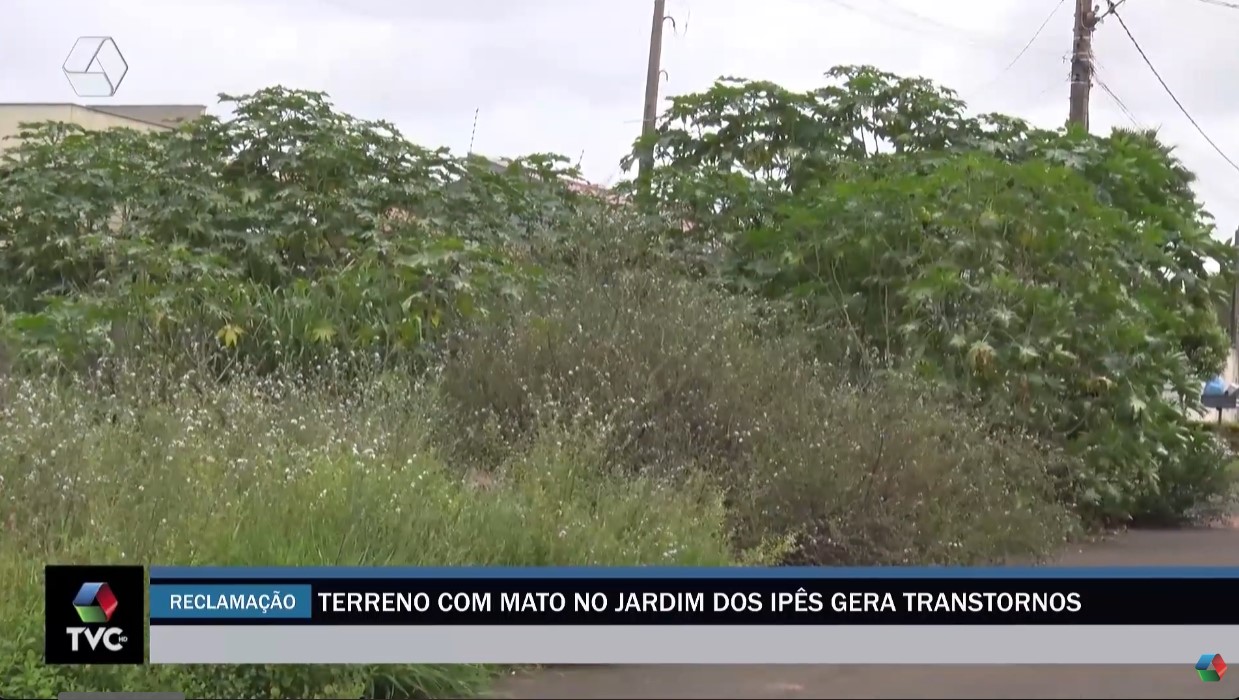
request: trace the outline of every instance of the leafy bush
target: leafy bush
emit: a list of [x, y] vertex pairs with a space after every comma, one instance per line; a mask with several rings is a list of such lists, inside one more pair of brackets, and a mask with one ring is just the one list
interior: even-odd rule
[[6, 602], [0, 613], [6, 633], [0, 643], [0, 696], [45, 698], [64, 691], [179, 690], [193, 697], [456, 697], [480, 686], [488, 674], [480, 667], [50, 667], [42, 665], [42, 568], [45, 563], [154, 562], [171, 565], [528, 565], [653, 564], [720, 565], [731, 562], [721, 501], [706, 488], [669, 490], [650, 480], [605, 478], [588, 435], [560, 435], [511, 460], [492, 480], [467, 479], [440, 464], [426, 438], [431, 396], [404, 378], [367, 382], [352, 396], [274, 377], [207, 386], [187, 377], [172, 403], [143, 397], [148, 377], [128, 372], [115, 394], [33, 378], [2, 381], [0, 454], [0, 591]]
[[[845, 337], [860, 356], [914, 362], [924, 374], [1042, 438], [1057, 440], [1086, 464], [1066, 481], [1068, 499], [1105, 518], [1162, 517], [1221, 487], [1228, 475], [1214, 441], [1196, 439], [1180, 405], [1196, 402], [1201, 379], [1218, 371], [1227, 345], [1215, 310], [1229, 291], [1236, 252], [1211, 236], [1213, 227], [1189, 188], [1192, 177], [1150, 133], [1117, 132], [1106, 138], [1033, 129], [1021, 122], [993, 115], [971, 120], [950, 91], [862, 67], [834, 69], [829, 86], [800, 94], [763, 82], [722, 81], [705, 93], [677, 97], [659, 129], [653, 185], [689, 224], [696, 245], [685, 248], [731, 287], [799, 303], [830, 345]], [[1210, 263], [1227, 273], [1210, 274]]]
[[459, 159], [410, 144], [388, 123], [359, 120], [334, 111], [323, 94], [273, 88], [240, 97], [220, 96], [236, 113], [228, 122], [205, 116], [170, 132], [89, 131], [67, 124], [28, 125], [20, 143], [4, 153], [0, 171], [0, 299], [5, 330], [19, 362], [77, 368], [139, 344], [171, 354], [182, 346], [216, 338], [225, 363], [240, 355], [250, 365], [313, 364], [332, 352], [363, 351], [398, 357], [419, 349], [444, 320], [482, 310], [490, 295], [508, 293], [523, 275], [510, 264], [521, 241], [573, 218], [583, 198], [568, 191], [557, 160], [539, 155], [499, 168], [480, 158]]
[[986, 423], [892, 378], [867, 386], [849, 385], [844, 375], [806, 359], [806, 346], [795, 336], [768, 332], [768, 321], [755, 321], [751, 306], [700, 284], [648, 273], [580, 273], [502, 317], [485, 321], [453, 338], [441, 380], [444, 403], [441, 431], [454, 441], [459, 460], [484, 468], [541, 436], [546, 425], [598, 433], [608, 456], [598, 465], [625, 475], [643, 474], [671, 480], [702, 472], [727, 492], [740, 548], [795, 536], [794, 560], [829, 563], [967, 563], [1041, 554], [1061, 542], [1072, 526], [1067, 511], [1053, 502], [1051, 471], [1065, 471], [1074, 462], [1013, 433], [992, 436]]
[[[985, 405], [1010, 413], [1024, 427], [1046, 437], [1062, 436], [1071, 450], [1086, 457], [1089, 470], [1071, 475], [1072, 492], [1085, 504], [1109, 516], [1144, 515], [1163, 487], [1189, 493], [1218, 478], [1198, 469], [1190, 482], [1175, 484], [1171, 475], [1187, 479], [1186, 463], [1223, 463], [1212, 442], [1192, 440], [1176, 399], [1196, 398], [1199, 377], [1170, 323], [1206, 328], [1214, 322], [1208, 311], [1167, 322], [1175, 300], [1137, 259], [1156, 255], [1125, 234], [1121, 217], [1088, 201], [1054, 200], [1058, 193], [1077, 193], [1086, 187], [1072, 171], [1035, 164], [1010, 165], [979, 155], [957, 157], [935, 166], [919, 163], [872, 166], [872, 172], [804, 194], [791, 221], [761, 237], [756, 233], [744, 252], [756, 258], [788, 258], [812, 230], [811, 260], [786, 266], [763, 281], [770, 292], [815, 294], [819, 322], [842, 327], [850, 322], [867, 345], [920, 359], [925, 372], [981, 395]], [[878, 222], [862, 213], [883, 211]]]

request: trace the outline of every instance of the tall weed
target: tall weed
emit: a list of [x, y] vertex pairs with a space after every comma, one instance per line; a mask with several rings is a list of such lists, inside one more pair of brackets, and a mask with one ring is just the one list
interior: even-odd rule
[[1055, 499], [1051, 473], [1071, 468], [1069, 458], [1020, 435], [996, 432], [978, 416], [938, 402], [926, 391], [888, 377], [864, 384], [808, 359], [808, 346], [798, 335], [768, 333], [750, 305], [702, 284], [657, 274], [609, 271], [575, 275], [507, 315], [476, 326], [452, 339], [440, 384], [444, 399], [438, 427], [457, 462], [487, 469], [512, 450], [536, 441], [548, 424], [596, 431], [605, 442], [606, 458], [596, 466], [621, 475], [648, 474], [671, 481], [702, 473], [727, 492], [739, 547], [790, 536], [799, 538], [793, 559], [821, 563], [968, 563], [1045, 554], [1071, 532], [1075, 520]]
[[39, 378], [0, 380], [0, 562], [0, 622], [7, 632], [0, 641], [0, 697], [48, 697], [62, 691], [181, 691], [192, 697], [452, 697], [478, 690], [490, 673], [482, 667], [50, 667], [42, 664], [42, 568], [45, 563], [129, 563], [180, 565], [724, 565], [732, 562], [721, 498], [706, 487], [670, 489], [650, 479], [611, 479], [601, 467], [588, 434], [548, 436], [488, 479], [466, 478], [440, 461], [428, 439], [429, 393], [410, 380], [392, 376], [365, 383], [349, 397], [313, 385], [269, 377], [193, 387], [188, 379], [173, 399], [135, 400], [131, 391], [142, 377], [129, 374], [117, 393]]

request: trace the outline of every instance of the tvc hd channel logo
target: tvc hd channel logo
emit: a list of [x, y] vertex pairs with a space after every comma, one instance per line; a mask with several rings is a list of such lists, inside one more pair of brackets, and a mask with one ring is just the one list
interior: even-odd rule
[[97, 664], [130, 665], [143, 664], [145, 656], [145, 573], [142, 566], [46, 566], [45, 571], [45, 662], [49, 664]]

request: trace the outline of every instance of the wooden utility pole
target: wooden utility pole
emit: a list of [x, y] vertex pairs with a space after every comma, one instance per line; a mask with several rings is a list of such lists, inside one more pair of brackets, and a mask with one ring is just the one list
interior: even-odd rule
[[1089, 101], [1093, 71], [1092, 56], [1092, 35], [1097, 22], [1096, 9], [1091, 5], [1092, 0], [1076, 0], [1071, 69], [1069, 123], [1081, 126], [1087, 131], [1089, 127]]
[[[647, 138], [655, 131], [658, 112], [659, 86], [661, 75], [661, 53], [663, 41], [663, 30], [665, 19], [665, 0], [655, 0], [651, 31], [643, 113], [642, 136]], [[644, 147], [640, 161], [638, 175], [640, 182], [645, 183], [653, 167], [654, 151], [653, 144]]]

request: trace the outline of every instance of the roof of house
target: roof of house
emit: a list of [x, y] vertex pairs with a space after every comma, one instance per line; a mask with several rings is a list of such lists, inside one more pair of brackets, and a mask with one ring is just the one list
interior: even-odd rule
[[34, 107], [49, 106], [72, 107], [123, 118], [133, 121], [151, 125], [172, 128], [183, 122], [205, 114], [207, 107], [203, 105], [161, 105], [157, 104], [141, 105], [86, 105], [74, 103], [0, 103], [0, 106]]
[[[598, 196], [611, 196], [611, 191], [608, 187], [582, 179], [565, 177], [564, 179], [569, 189], [577, 193], [590, 194]], [[469, 154], [475, 157], [481, 158], [487, 161], [492, 171], [498, 173], [502, 172], [514, 162], [511, 158], [491, 158]]]
[[191, 120], [203, 115], [206, 110], [206, 105], [92, 105], [85, 108], [139, 121], [170, 126], [175, 126], [184, 121]]

